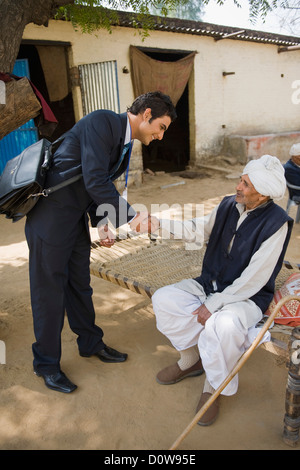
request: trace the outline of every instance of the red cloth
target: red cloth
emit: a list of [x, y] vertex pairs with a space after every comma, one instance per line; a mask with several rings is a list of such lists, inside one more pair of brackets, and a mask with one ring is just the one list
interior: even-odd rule
[[58, 123], [58, 122], [52, 111], [50, 107], [42, 95], [32, 82], [29, 79], [29, 82], [33, 89], [37, 97], [40, 101], [42, 106], [42, 110], [44, 117], [45, 120], [49, 122], [53, 122]]
[[0, 80], [4, 82], [8, 82], [13, 80], [9, 74], [0, 72]]

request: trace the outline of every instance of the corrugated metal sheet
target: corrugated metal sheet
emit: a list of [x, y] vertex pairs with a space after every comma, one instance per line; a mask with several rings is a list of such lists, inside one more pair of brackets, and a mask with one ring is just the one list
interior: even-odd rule
[[6, 164], [8, 160], [18, 155], [26, 148], [34, 143], [38, 140], [37, 132], [33, 120], [28, 122], [19, 128], [5, 136], [0, 142], [0, 173], [2, 173]]
[[120, 113], [119, 96], [117, 70], [117, 65], [116, 61], [108, 61], [97, 63], [79, 65], [80, 80], [82, 97], [83, 111], [84, 115], [98, 109], [107, 109]]
[[[14, 131], [10, 133], [0, 140], [0, 174], [2, 173], [6, 164], [8, 160], [18, 155], [27, 147], [34, 143], [38, 141], [38, 133], [34, 123], [34, 119], [32, 119]], [[29, 68], [27, 59], [20, 59], [15, 62], [13, 73], [14, 74], [21, 77], [25, 76], [29, 77]]]

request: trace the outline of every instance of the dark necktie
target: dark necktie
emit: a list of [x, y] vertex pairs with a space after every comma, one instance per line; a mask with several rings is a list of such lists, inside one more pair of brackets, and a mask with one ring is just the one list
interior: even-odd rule
[[111, 179], [115, 175], [121, 165], [128, 150], [131, 146], [131, 142], [125, 144], [123, 148], [121, 156], [119, 160], [113, 169], [113, 171], [111, 175]]

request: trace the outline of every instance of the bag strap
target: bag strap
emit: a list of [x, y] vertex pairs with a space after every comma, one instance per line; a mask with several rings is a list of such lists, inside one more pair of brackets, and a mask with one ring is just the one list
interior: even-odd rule
[[29, 197], [43, 196], [46, 197], [53, 193], [54, 192], [75, 182], [81, 178], [83, 174], [79, 174], [67, 180], [66, 180], [59, 184], [52, 187], [46, 188], [48, 189], [43, 189], [42, 192], [34, 194], [31, 194]]
[[82, 176], [82, 174], [79, 174], [57, 185], [43, 190], [42, 193], [43, 196], [46, 197], [56, 191], [73, 183], [80, 179]]
[[44, 159], [43, 163], [41, 167], [44, 170], [48, 170], [50, 167], [52, 155], [52, 150], [53, 146], [54, 146], [63, 140], [66, 136], [68, 132], [66, 132], [63, 134], [57, 139], [52, 143], [47, 141], [47, 144], [44, 151], [45, 152]]
[[68, 132], [68, 131], [63, 134], [51, 144], [53, 146], [63, 140], [66, 136]]
[[[59, 184], [42, 190], [40, 193], [32, 194], [27, 197], [33, 197], [42, 196], [46, 197], [53, 193], [54, 192], [75, 182], [81, 178], [83, 174], [78, 174], [71, 178], [60, 183]], [[66, 137], [67, 133], [67, 132], [63, 134], [57, 139], [55, 141], [45, 148], [45, 156], [44, 161], [42, 165], [42, 168], [48, 170], [50, 165], [50, 159], [52, 156], [52, 147], [56, 144], [60, 142]]]

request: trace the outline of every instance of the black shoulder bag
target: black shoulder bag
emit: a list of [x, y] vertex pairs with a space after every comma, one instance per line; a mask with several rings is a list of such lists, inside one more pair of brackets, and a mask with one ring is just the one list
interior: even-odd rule
[[52, 143], [44, 138], [28, 147], [19, 155], [8, 161], [0, 178], [0, 213], [5, 214], [7, 218], [15, 222], [19, 220], [27, 214], [35, 205], [41, 196], [46, 197], [53, 192], [73, 183], [82, 177], [81, 173], [55, 186], [45, 189], [44, 186], [47, 170], [50, 168], [52, 156], [52, 147], [60, 142], [65, 138], [66, 133]]

